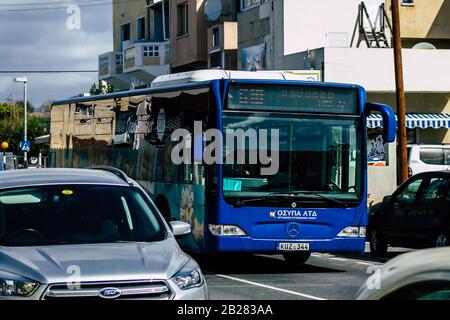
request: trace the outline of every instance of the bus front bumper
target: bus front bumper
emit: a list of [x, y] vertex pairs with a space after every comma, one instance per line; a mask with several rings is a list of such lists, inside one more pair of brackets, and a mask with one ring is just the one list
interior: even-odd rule
[[312, 239], [263, 239], [247, 237], [214, 237], [210, 243], [209, 251], [218, 252], [235, 252], [258, 253], [280, 254], [286, 251], [279, 250], [279, 243], [308, 243], [310, 252], [329, 253], [339, 252], [358, 253], [364, 252], [366, 239], [361, 237], [349, 238], [319, 239], [310, 240]]

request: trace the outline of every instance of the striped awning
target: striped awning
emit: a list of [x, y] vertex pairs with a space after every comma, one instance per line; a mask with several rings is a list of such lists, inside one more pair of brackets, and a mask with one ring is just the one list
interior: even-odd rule
[[[425, 129], [426, 128], [436, 128], [434, 129], [443, 128], [450, 128], [450, 114], [418, 114], [412, 113], [410, 114], [406, 114], [406, 127], [410, 129], [419, 128]], [[373, 128], [382, 127], [383, 123], [381, 114], [371, 114], [367, 120], [367, 124], [368, 128]]]

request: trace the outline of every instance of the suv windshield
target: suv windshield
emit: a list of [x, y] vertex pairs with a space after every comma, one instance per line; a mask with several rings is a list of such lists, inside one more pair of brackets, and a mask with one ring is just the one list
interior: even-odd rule
[[7, 190], [0, 192], [0, 245], [9, 246], [24, 246], [93, 243], [104, 243], [125, 241], [140, 242], [162, 241], [165, 237], [165, 229], [150, 203], [137, 188], [92, 185], [69, 186], [42, 186]]

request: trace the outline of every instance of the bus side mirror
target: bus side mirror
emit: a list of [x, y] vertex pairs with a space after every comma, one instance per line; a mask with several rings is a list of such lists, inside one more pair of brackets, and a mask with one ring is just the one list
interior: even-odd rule
[[383, 122], [383, 140], [389, 143], [395, 141], [396, 135], [396, 131], [397, 127], [396, 118], [395, 114], [391, 107], [387, 105], [375, 103], [367, 103], [365, 107], [365, 114], [367, 117], [370, 113], [375, 112], [380, 112], [382, 116]]

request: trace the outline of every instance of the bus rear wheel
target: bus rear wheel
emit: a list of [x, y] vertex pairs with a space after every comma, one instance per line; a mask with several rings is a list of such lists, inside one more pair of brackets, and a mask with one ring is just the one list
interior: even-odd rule
[[309, 259], [311, 255], [311, 252], [290, 252], [288, 253], [284, 253], [283, 256], [286, 262], [291, 265], [296, 266], [300, 266], [306, 263]]

